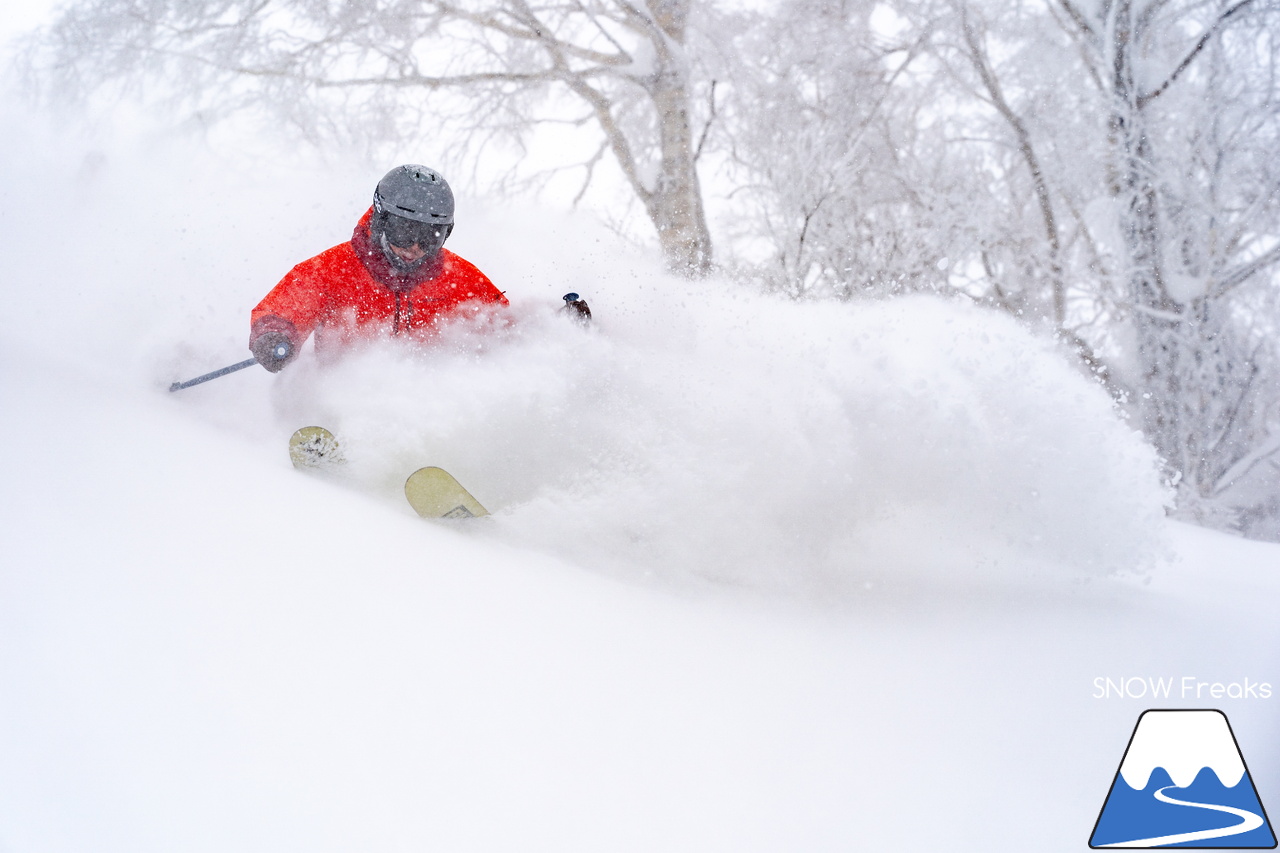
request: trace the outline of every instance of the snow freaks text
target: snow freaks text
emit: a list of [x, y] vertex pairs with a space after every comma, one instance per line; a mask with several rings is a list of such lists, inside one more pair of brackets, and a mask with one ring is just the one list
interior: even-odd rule
[[1099, 677], [1093, 679], [1092, 699], [1179, 699], [1184, 700], [1229, 699], [1270, 699], [1274, 693], [1271, 683], [1255, 681], [1247, 677], [1237, 681], [1226, 682], [1202, 680], [1193, 676], [1169, 677], [1145, 677], [1134, 676], [1121, 678]]

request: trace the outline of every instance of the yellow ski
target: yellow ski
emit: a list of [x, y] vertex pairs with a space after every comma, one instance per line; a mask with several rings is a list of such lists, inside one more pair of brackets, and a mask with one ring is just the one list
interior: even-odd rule
[[295, 467], [301, 469], [320, 469], [331, 468], [345, 462], [341, 448], [335, 436], [325, 428], [316, 426], [309, 426], [298, 429], [292, 436], [289, 443], [290, 458]]
[[488, 511], [451, 475], [442, 469], [434, 466], [419, 469], [409, 476], [405, 484], [405, 494], [410, 504], [419, 515], [425, 518], [468, 518], [489, 515]]

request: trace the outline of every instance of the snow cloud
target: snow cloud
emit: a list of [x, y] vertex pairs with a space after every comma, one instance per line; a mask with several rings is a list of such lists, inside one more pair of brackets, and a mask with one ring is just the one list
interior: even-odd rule
[[736, 292], [731, 284], [664, 281], [651, 275], [603, 277], [590, 292], [598, 322], [585, 331], [547, 308], [517, 304], [517, 322], [507, 333], [479, 341], [465, 334], [427, 353], [381, 346], [328, 366], [312, 363], [283, 378], [275, 395], [281, 426], [323, 422], [345, 437], [356, 468], [369, 486], [393, 497], [408, 470], [435, 463], [454, 471], [496, 514], [478, 533], [560, 554], [598, 571], [814, 592], [849, 591], [941, 566], [973, 581], [1065, 570], [1075, 576], [1145, 568], [1159, 554], [1163, 497], [1149, 449], [1117, 417], [1104, 393], [1064, 365], [1062, 356], [1001, 315], [927, 297], [883, 303], [804, 304]]
[[[504, 332], [451, 336], [430, 351], [383, 345], [323, 366], [309, 353], [276, 378], [254, 369], [169, 398], [198, 418], [280, 450], [295, 427], [326, 425], [343, 440], [356, 480], [401, 512], [400, 486], [410, 471], [429, 463], [450, 469], [495, 515], [468, 533], [571, 558], [591, 572], [826, 594], [894, 582], [967, 583], [1045, 574], [1075, 578], [1143, 568], [1162, 553], [1163, 501], [1151, 452], [1096, 385], [1074, 372], [1061, 354], [1005, 316], [940, 299], [800, 303], [747, 291], [723, 280], [697, 283], [668, 278], [651, 259], [584, 218], [469, 198], [460, 179], [459, 226], [449, 246], [484, 269], [511, 298], [515, 323]], [[74, 161], [95, 166], [9, 175], [11, 192], [56, 192], [63, 203], [10, 220], [8, 256], [15, 280], [33, 283], [17, 292], [7, 331], [32, 354], [111, 374], [111, 380], [157, 388], [246, 357], [247, 313], [292, 264], [347, 238], [381, 170], [311, 166], [298, 160], [193, 156], [190, 143], [160, 136], [144, 155], [108, 148]], [[589, 299], [597, 321], [586, 331], [555, 312], [569, 289]], [[38, 287], [56, 270], [59, 287]]]

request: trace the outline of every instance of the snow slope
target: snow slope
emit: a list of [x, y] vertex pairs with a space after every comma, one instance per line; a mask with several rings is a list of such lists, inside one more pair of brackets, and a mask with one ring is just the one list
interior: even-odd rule
[[[1048, 346], [1002, 317], [932, 300], [860, 305], [806, 305], [666, 279], [651, 262], [582, 219], [464, 198], [453, 246], [509, 290], [517, 325], [481, 343], [462, 335], [427, 353], [380, 346], [324, 369], [309, 357], [277, 378], [255, 369], [170, 396], [167, 383], [243, 358], [248, 309], [291, 264], [347, 236], [379, 170], [259, 154], [235, 161], [155, 133], [115, 136], [92, 151], [25, 116], [2, 169], [5, 312], [0, 318], [0, 394], [6, 474], [0, 486], [0, 851], [345, 850], [1082, 850], [1137, 716], [1150, 699], [1094, 698], [1096, 677], [1167, 676], [1280, 684], [1275, 608], [1280, 549], [1164, 522], [1150, 453], [1092, 385], [1066, 368]], [[450, 468], [496, 511], [489, 521], [460, 527], [419, 521], [395, 493], [408, 470], [430, 462]], [[1265, 805], [1280, 788], [1274, 697], [1172, 702], [1229, 714]], [[351, 454], [354, 483], [334, 483], [293, 472], [282, 449], [290, 431], [314, 418], [336, 428]], [[587, 294], [600, 322], [584, 333], [550, 311], [565, 290]]]

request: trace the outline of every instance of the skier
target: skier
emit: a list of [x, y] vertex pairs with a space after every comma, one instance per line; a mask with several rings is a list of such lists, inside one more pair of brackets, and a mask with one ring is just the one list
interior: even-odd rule
[[[372, 206], [360, 219], [351, 239], [295, 266], [254, 309], [251, 315], [250, 350], [259, 364], [275, 373], [291, 362], [308, 336], [315, 332], [317, 351], [330, 351], [355, 340], [383, 334], [428, 338], [439, 321], [482, 310], [487, 306], [507, 306], [508, 300], [477, 267], [442, 247], [454, 228], [455, 197], [440, 173], [420, 165], [401, 165], [384, 176], [375, 189]], [[573, 307], [580, 313], [585, 305]]]

